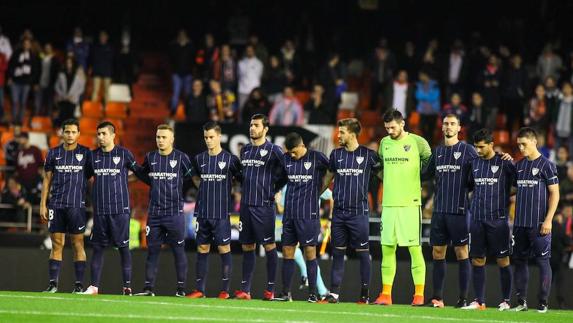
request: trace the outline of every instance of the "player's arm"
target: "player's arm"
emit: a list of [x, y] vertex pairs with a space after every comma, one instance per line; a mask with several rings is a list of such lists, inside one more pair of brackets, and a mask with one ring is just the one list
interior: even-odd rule
[[275, 200], [276, 210], [278, 214], [284, 214], [284, 198], [283, 194], [286, 194], [286, 190], [279, 190], [275, 195]]
[[428, 163], [426, 167], [422, 168], [421, 177], [421, 181], [425, 181], [430, 180], [435, 177], [436, 161], [436, 156], [435, 151], [431, 156]]
[[432, 153], [431, 149], [428, 142], [422, 137], [417, 135], [413, 138], [415, 138], [418, 149], [420, 156], [421, 165], [421, 169], [425, 169], [428, 165], [430, 161]]
[[559, 189], [559, 184], [548, 185], [548, 210], [544, 221], [542, 224], [540, 232], [542, 236], [551, 233], [552, 227], [552, 223], [553, 217], [557, 209], [558, 204], [560, 196]]
[[335, 151], [333, 150], [330, 155], [328, 163], [328, 168], [325, 175], [324, 174], [322, 186], [320, 191], [321, 195], [330, 185], [334, 177], [334, 175], [336, 171], [335, 156], [334, 157]]
[[182, 162], [182, 167], [181, 169], [184, 181], [189, 181], [189, 180], [193, 181], [193, 178], [195, 174], [194, 171], [191, 160], [187, 154], [183, 153], [181, 158]]
[[150, 169], [148, 157], [148, 154], [146, 154], [144, 161], [142, 165], [137, 165], [137, 163], [132, 164], [133, 169], [132, 170], [136, 177], [148, 185], [151, 185], [151, 180], [149, 176]]
[[40, 216], [43, 221], [47, 221], [48, 219], [47, 199], [48, 199], [51, 183], [53, 176], [53, 174], [51, 170], [49, 171], [45, 171], [45, 175], [43, 179], [41, 195], [40, 210]]
[[277, 146], [273, 147], [273, 152], [275, 155], [277, 162], [275, 170], [276, 178], [274, 189], [275, 193], [279, 191], [286, 185], [288, 181], [288, 177], [286, 172], [285, 159], [284, 153]]
[[334, 206], [334, 200], [332, 195], [332, 191], [330, 189], [326, 189], [321, 195], [320, 198], [321, 200], [328, 201], [330, 206], [329, 211], [329, 220], [333, 219], [332, 218]]
[[517, 192], [517, 184], [516, 186], [517, 180], [517, 171], [516, 166], [512, 163], [513, 162], [508, 160], [504, 160], [505, 167], [509, 178], [508, 183], [510, 187], [510, 195], [515, 195]]

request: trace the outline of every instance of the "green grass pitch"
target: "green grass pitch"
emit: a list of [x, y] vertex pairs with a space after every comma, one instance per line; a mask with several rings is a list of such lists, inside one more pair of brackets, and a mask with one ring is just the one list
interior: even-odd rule
[[130, 297], [110, 295], [87, 296], [60, 293], [52, 294], [17, 292], [0, 292], [0, 322], [159, 322], [189, 321], [206, 322], [367, 322], [379, 322], [384, 321], [397, 323], [414, 322], [418, 323], [425, 322], [513, 322], [518, 323], [537, 322], [573, 322], [573, 311], [565, 311], [551, 310], [547, 313], [541, 314], [531, 308], [528, 312], [499, 312], [494, 308], [477, 312], [470, 312], [452, 308], [436, 309], [427, 307], [419, 308], [403, 305], [395, 305], [386, 307], [372, 305], [368, 306], [349, 303], [331, 304], [311, 304], [299, 301], [288, 303], [273, 302], [207, 299], [184, 299], [173, 297]]

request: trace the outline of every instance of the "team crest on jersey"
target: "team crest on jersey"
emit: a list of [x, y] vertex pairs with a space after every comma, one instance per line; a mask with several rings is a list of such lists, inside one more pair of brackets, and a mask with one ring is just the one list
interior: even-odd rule
[[456, 160], [460, 158], [461, 156], [461, 152], [454, 152], [454, 153], [453, 155]]
[[404, 145], [403, 147], [405, 152], [406, 152], [410, 151], [411, 147], [411, 145]]
[[170, 160], [170, 165], [173, 169], [177, 164], [177, 160]]
[[499, 170], [499, 166], [495, 165], [493, 166], [491, 166], [491, 170], [494, 174]]
[[532, 168], [532, 175], [535, 176], [539, 173], [539, 168]]
[[81, 162], [83, 159], [83, 154], [76, 154], [75, 156], [77, 160]]
[[120, 157], [116, 156], [117, 157], [113, 157], [112, 161], [113, 161], [115, 165], [119, 164], [119, 163], [121, 159]]
[[267, 155], [268, 154], [268, 150], [264, 149], [261, 149], [260, 151], [260, 155], [263, 157]]
[[221, 170], [225, 168], [226, 164], [226, 162], [220, 161], [222, 162], [218, 162], [218, 165]]
[[309, 170], [311, 168], [312, 164], [311, 162], [304, 162], [304, 163], [303, 165], [306, 170]]
[[360, 164], [364, 161], [364, 157], [363, 156], [360, 156], [356, 157], [356, 160], [358, 164]]

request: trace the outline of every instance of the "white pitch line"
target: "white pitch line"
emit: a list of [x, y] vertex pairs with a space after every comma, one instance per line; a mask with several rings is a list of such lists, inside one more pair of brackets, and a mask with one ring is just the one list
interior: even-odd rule
[[[85, 297], [71, 298], [52, 296], [48, 296], [4, 295], [0, 294], [0, 298], [7, 298], [46, 299], [72, 301], [94, 301], [114, 303], [127, 303], [134, 304], [157, 305], [174, 306], [196, 308], [224, 309], [226, 310], [231, 309], [241, 311], [246, 310], [264, 312], [288, 312], [313, 314], [336, 315], [358, 316], [388, 318], [406, 318], [427, 320], [448, 321], [459, 321], [459, 318], [441, 316], [437, 317], [422, 315], [403, 315], [384, 313], [358, 312], [315, 310], [307, 310], [283, 308], [245, 307], [223, 305], [178, 303], [151, 301], [143, 301], [133, 302], [126, 300], [98, 299], [92, 296]], [[481, 322], [504, 323], [536, 323], [531, 321], [525, 321], [521, 320], [517, 321], [484, 319], [463, 318], [467, 322]], [[328, 307], [336, 307], [332, 305]]]

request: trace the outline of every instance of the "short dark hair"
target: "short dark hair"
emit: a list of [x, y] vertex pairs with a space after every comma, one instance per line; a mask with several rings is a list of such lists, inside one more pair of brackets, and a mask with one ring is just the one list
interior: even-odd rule
[[285, 139], [285, 147], [287, 150], [291, 150], [296, 147], [303, 143], [302, 137], [297, 133], [296, 132], [292, 132], [288, 134], [287, 135]]
[[524, 138], [533, 139], [537, 139], [538, 135], [536, 130], [530, 127], [522, 127], [518, 132], [517, 138]]
[[453, 113], [449, 113], [444, 116], [444, 120], [446, 118], [453, 118], [457, 119], [458, 123], [461, 124], [461, 120], [459, 116], [457, 114]]
[[387, 123], [394, 121], [398, 121], [397, 122], [405, 120], [401, 112], [396, 109], [391, 109], [387, 111], [386, 111], [384, 115], [383, 116], [383, 120], [386, 124]]
[[157, 126], [157, 130], [167, 130], [172, 132], [173, 134], [174, 132], [174, 131], [173, 127], [168, 124], [161, 124]]
[[219, 124], [217, 122], [213, 121], [207, 121], [203, 126], [203, 130], [205, 131], [214, 130], [218, 133], [220, 134], [221, 132], [221, 128]]
[[473, 143], [475, 144], [482, 141], [486, 143], [486, 144], [493, 143], [493, 137], [492, 132], [488, 129], [484, 128], [475, 132], [473, 136]]
[[115, 128], [114, 124], [109, 121], [104, 121], [100, 123], [99, 123], [96, 129], [97, 130], [99, 130], [103, 128], [109, 128], [112, 134], [115, 133]]
[[60, 129], [65, 130], [65, 127], [68, 126], [75, 125], [77, 127], [78, 131], [80, 130], [79, 123], [79, 121], [77, 119], [71, 118], [64, 121], [63, 122]]
[[358, 119], [354, 118], [346, 118], [338, 121], [337, 125], [339, 126], [337, 127], [345, 127], [351, 132], [357, 135], [359, 135], [361, 131], [361, 125]]
[[251, 120], [262, 120], [263, 126], [264, 127], [269, 127], [269, 120], [267, 116], [263, 114], [256, 114], [251, 117]]

